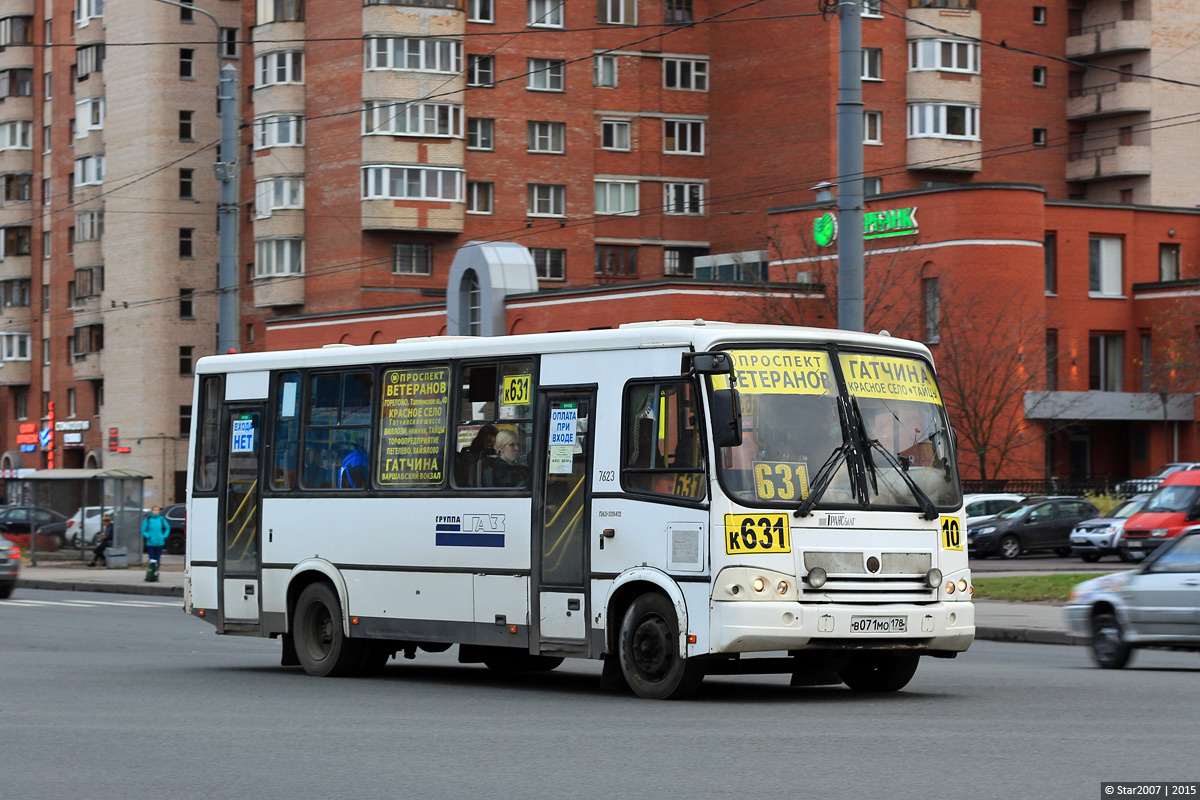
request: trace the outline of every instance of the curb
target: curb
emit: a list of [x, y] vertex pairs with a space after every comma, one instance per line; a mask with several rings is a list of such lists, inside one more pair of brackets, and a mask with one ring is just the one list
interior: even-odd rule
[[184, 593], [182, 587], [129, 584], [108, 584], [19, 578], [17, 584], [17, 588], [40, 589], [143, 595], [177, 597], [183, 598]]
[[1086, 645], [1090, 642], [1089, 638], [1077, 636], [1068, 632], [1048, 629], [1022, 628], [1006, 628], [986, 626], [977, 626], [975, 640], [982, 640], [1021, 643], [1048, 644], [1073, 646], [1078, 645]]

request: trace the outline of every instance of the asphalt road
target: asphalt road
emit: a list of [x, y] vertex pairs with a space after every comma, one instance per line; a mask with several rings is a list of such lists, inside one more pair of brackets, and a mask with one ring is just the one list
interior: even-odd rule
[[184, 616], [172, 598], [29, 590], [0, 605], [0, 655], [4, 690], [0, 710], [0, 797], [25, 799], [250, 798], [766, 798], [1097, 798], [1102, 780], [1200, 780], [1196, 695], [1200, 661], [1195, 653], [1139, 653], [1130, 669], [1114, 672], [1092, 668], [1084, 648], [979, 642], [956, 661], [925, 660], [907, 691], [879, 698], [837, 687], [790, 689], [785, 677], [709, 678], [694, 701], [658, 703], [598, 690], [599, 664], [571, 661], [553, 673], [527, 678], [500, 677], [477, 665], [458, 665], [452, 652], [392, 663], [381, 678], [317, 679], [278, 666], [278, 644], [265, 640], [216, 637], [206, 623]]

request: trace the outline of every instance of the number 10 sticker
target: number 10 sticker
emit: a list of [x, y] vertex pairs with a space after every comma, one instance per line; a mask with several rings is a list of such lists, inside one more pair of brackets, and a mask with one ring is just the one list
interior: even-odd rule
[[962, 551], [963, 545], [959, 518], [955, 516], [941, 515], [940, 522], [942, 548], [947, 550]]

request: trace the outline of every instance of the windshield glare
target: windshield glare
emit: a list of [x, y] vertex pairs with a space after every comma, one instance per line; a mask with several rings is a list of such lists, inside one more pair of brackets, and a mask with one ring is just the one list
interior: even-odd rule
[[1142, 511], [1148, 513], [1182, 513], [1188, 510], [1200, 492], [1200, 486], [1181, 486], [1167, 486], [1158, 488], [1147, 502]]
[[1130, 500], [1123, 504], [1112, 512], [1109, 516], [1118, 519], [1126, 519], [1141, 510], [1145, 502], [1142, 500]]
[[[806, 497], [822, 466], [846, 440], [838, 414], [838, 384], [829, 354], [818, 350], [732, 350], [743, 415], [743, 443], [738, 447], [723, 450], [721, 473], [727, 490], [738, 500], [753, 504], [798, 503]], [[876, 441], [895, 458], [895, 464], [876, 449], [870, 450], [877, 490], [869, 490], [871, 504], [918, 509], [919, 505], [901, 470], [939, 507], [954, 507], [962, 502], [944, 410], [930, 369], [919, 359], [844, 353], [839, 356], [840, 365], [862, 417], [863, 436]], [[845, 459], [840, 462], [817, 506], [857, 505]]]

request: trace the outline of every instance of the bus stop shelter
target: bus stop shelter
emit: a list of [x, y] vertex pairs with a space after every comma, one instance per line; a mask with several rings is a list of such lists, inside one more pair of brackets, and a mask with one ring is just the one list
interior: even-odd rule
[[[144, 481], [154, 476], [134, 469], [115, 468], [111, 469], [66, 469], [38, 470], [20, 479], [20, 495], [28, 504], [49, 509], [70, 517], [79, 509], [98, 507], [100, 515], [110, 515], [114, 524], [114, 548], [125, 548], [130, 563], [141, 563], [144, 551], [141, 527], [143, 513]], [[30, 543], [31, 562], [36, 564], [36, 532], [31, 532]], [[81, 552], [86, 552], [90, 545], [81, 530]], [[86, 526], [86, 511], [80, 517], [81, 528]]]

